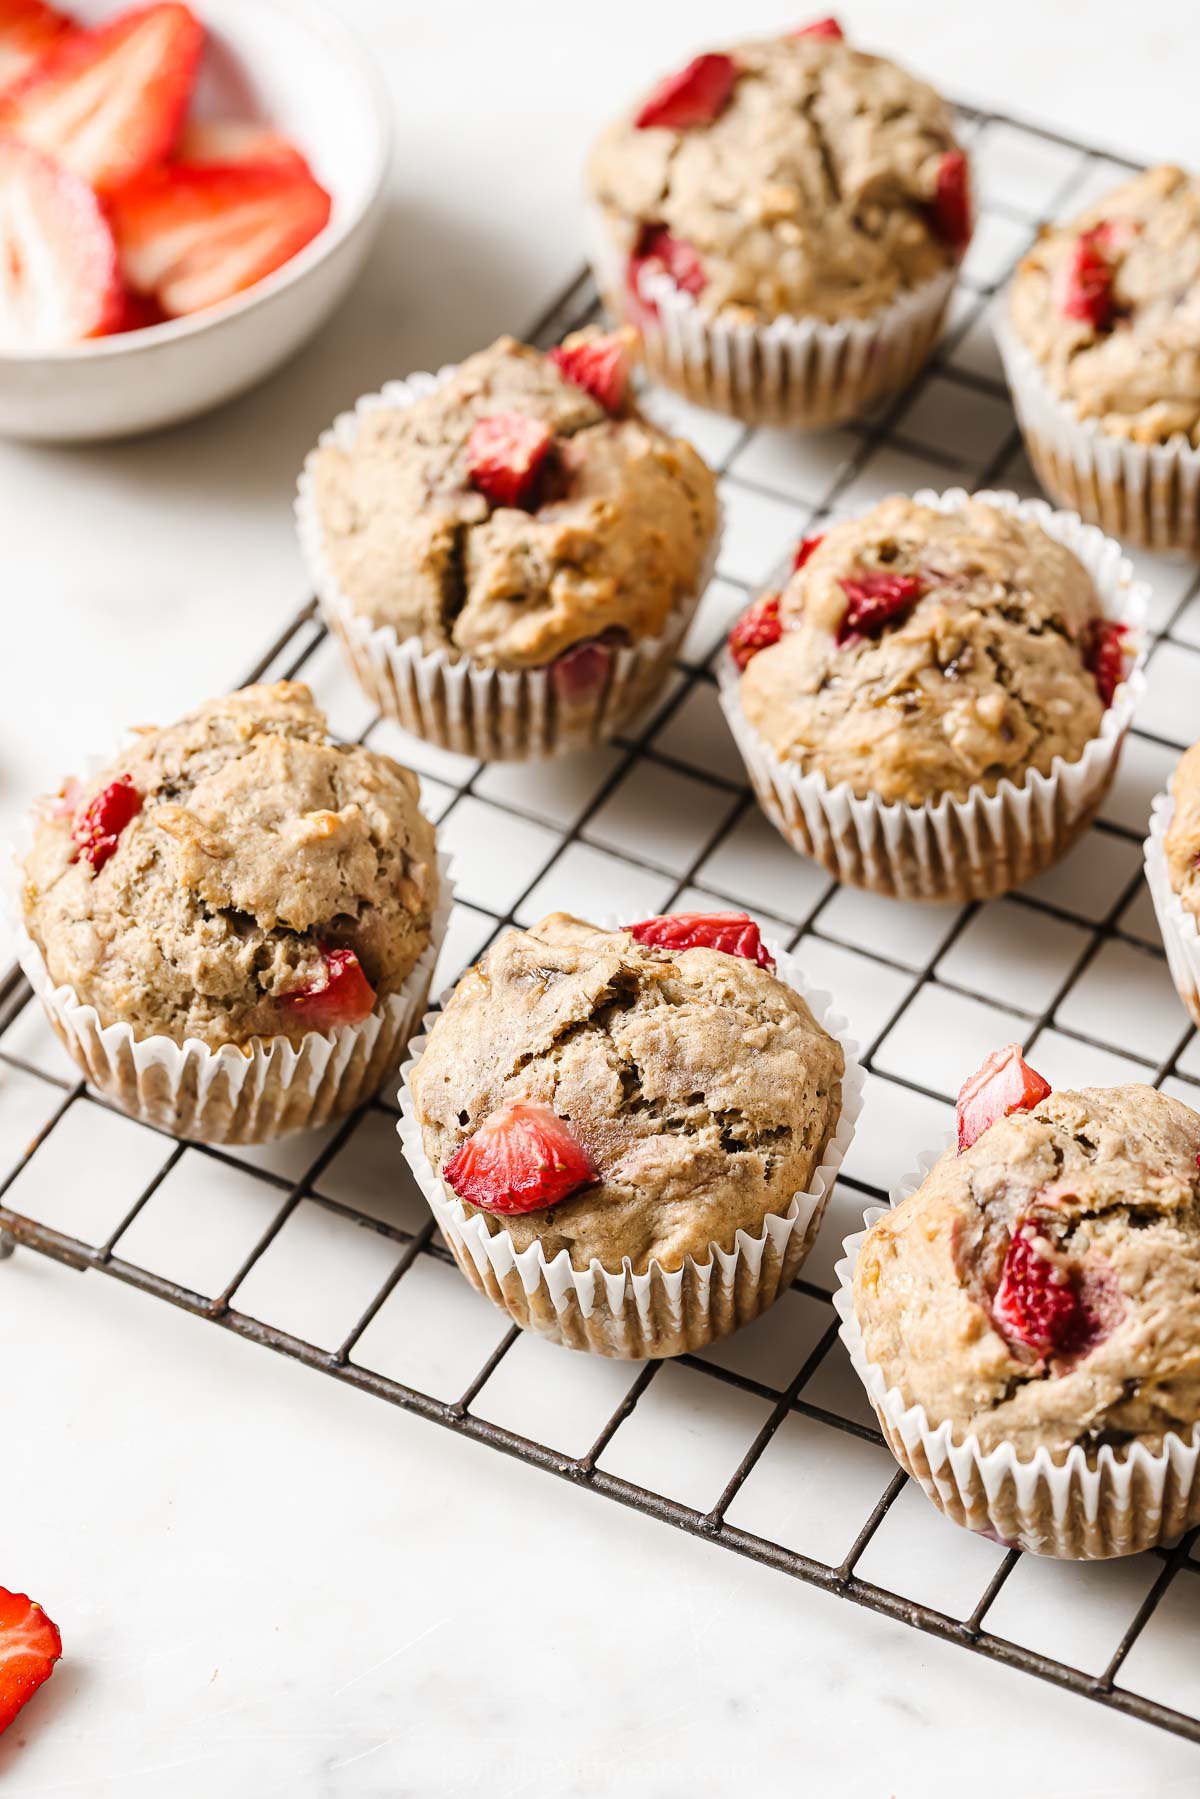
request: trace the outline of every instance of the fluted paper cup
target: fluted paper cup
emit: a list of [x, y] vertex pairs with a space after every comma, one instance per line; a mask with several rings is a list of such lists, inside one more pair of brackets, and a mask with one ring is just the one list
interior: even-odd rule
[[1176, 812], [1172, 793], [1167, 792], [1154, 797], [1149, 835], [1144, 846], [1145, 871], [1173, 982], [1182, 1002], [1194, 1023], [1200, 1025], [1200, 932], [1195, 915], [1185, 907], [1170, 881], [1164, 840]]
[[[840, 1333], [895, 1459], [950, 1520], [1010, 1546], [1061, 1559], [1094, 1560], [1132, 1554], [1175, 1542], [1200, 1520], [1200, 1425], [1187, 1437], [1170, 1432], [1156, 1449], [1138, 1441], [1119, 1451], [1105, 1445], [1089, 1457], [1077, 1444], [1058, 1462], [1042, 1447], [1031, 1457], [1020, 1457], [1008, 1443], [985, 1452], [973, 1432], [956, 1438], [951, 1425], [930, 1420], [923, 1406], [910, 1404], [900, 1390], [888, 1385], [882, 1370], [868, 1359], [853, 1304], [853, 1275], [866, 1230], [848, 1237], [835, 1272], [839, 1285], [833, 1300], [841, 1320]], [[890, 1195], [894, 1206], [919, 1187], [942, 1152], [928, 1153]], [[875, 1207], [865, 1213], [868, 1228], [887, 1208]]]
[[687, 1258], [679, 1270], [667, 1270], [652, 1258], [644, 1272], [635, 1273], [628, 1258], [617, 1268], [607, 1268], [594, 1258], [586, 1268], [575, 1267], [566, 1249], [548, 1260], [539, 1241], [519, 1251], [502, 1223], [478, 1213], [472, 1217], [434, 1171], [425, 1152], [409, 1084], [437, 1015], [431, 1011], [402, 1071], [400, 1135], [405, 1157], [457, 1263], [469, 1282], [521, 1327], [572, 1348], [619, 1359], [664, 1358], [699, 1349], [758, 1317], [791, 1283], [814, 1242], [834, 1181], [850, 1144], [862, 1103], [863, 1074], [844, 1019], [829, 1010], [829, 995], [808, 989], [794, 959], [772, 946], [778, 976], [806, 1000], [818, 1022], [841, 1043], [845, 1057], [840, 1114], [808, 1189], [794, 1195], [785, 1213], [766, 1215], [761, 1233], [738, 1232], [732, 1249], [713, 1243], [706, 1259]]
[[1124, 739], [1144, 688], [1142, 631], [1150, 598], [1147, 583], [1136, 581], [1119, 545], [1072, 513], [1056, 512], [1041, 500], [1020, 500], [1012, 493], [953, 489], [941, 494], [923, 489], [914, 495], [916, 502], [952, 512], [973, 497], [1034, 520], [1076, 554], [1091, 576], [1105, 617], [1125, 623], [1133, 635], [1135, 662], [1081, 756], [1072, 763], [1056, 756], [1049, 773], [1030, 771], [1020, 785], [1006, 777], [992, 794], [973, 789], [964, 800], [950, 798], [915, 806], [856, 793], [847, 781], [832, 786], [819, 772], [804, 773], [797, 763], [780, 757], [746, 719], [740, 697], [740, 673], [726, 650], [717, 665], [721, 704], [764, 813], [794, 848], [819, 863], [840, 881], [893, 897], [949, 902], [991, 898], [1026, 882], [1060, 858], [1092, 822], [1113, 780]]
[[627, 255], [602, 207], [589, 207], [590, 254], [596, 282], [611, 317], [633, 325], [641, 334], [645, 364], [652, 377], [697, 404], [750, 422], [819, 430], [868, 411], [880, 400], [907, 387], [928, 358], [941, 335], [945, 313], [958, 273], [951, 267], [867, 317], [835, 322], [784, 314], [764, 324], [711, 318], [663, 272], [645, 271], [641, 278], [645, 306], [633, 307], [627, 287]]
[[507, 670], [487, 666], [468, 656], [454, 657], [443, 649], [425, 650], [419, 637], [400, 638], [392, 625], [375, 626], [355, 608], [337, 580], [325, 551], [324, 535], [314, 497], [314, 471], [318, 451], [332, 444], [346, 450], [352, 446], [363, 417], [373, 411], [407, 408], [452, 377], [458, 365], [446, 365], [434, 374], [418, 372], [363, 397], [328, 428], [306, 460], [298, 482], [295, 515], [301, 548], [326, 622], [341, 645], [360, 686], [379, 711], [411, 733], [441, 747], [481, 760], [539, 760], [595, 746], [610, 739], [646, 706], [664, 682], [693, 615], [715, 571], [724, 518], [719, 518], [694, 590], [680, 598], [658, 634], [627, 644], [589, 642], [540, 667]]
[[994, 329], [1029, 459], [1043, 488], [1057, 505], [1074, 509], [1081, 517], [1128, 543], [1166, 553], [1200, 556], [1200, 451], [1181, 434], [1162, 444], [1142, 444], [1104, 431], [1096, 420], [1081, 418], [1072, 404], [1054, 393], [1040, 365], [1006, 317], [1000, 317]]

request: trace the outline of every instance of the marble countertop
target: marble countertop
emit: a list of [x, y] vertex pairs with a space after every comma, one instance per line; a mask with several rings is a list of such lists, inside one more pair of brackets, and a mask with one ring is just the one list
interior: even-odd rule
[[[863, 1795], [1051, 1795], [1056, 1799], [1197, 1792], [1200, 1750], [793, 1582], [448, 1434], [119, 1284], [20, 1253], [0, 1266], [0, 1339], [6, 1351], [2, 1580], [40, 1596], [61, 1624], [69, 1655], [23, 1723], [0, 1739], [0, 1780], [14, 1796], [390, 1799], [400, 1794], [719, 1796], [732, 1791]], [[379, 245], [355, 294], [308, 351], [258, 391], [205, 420], [153, 439], [67, 451], [0, 443], [0, 502], [11, 679], [0, 719], [0, 834], [7, 834], [28, 797], [132, 720], [168, 716], [228, 685], [307, 598], [288, 507], [302, 453], [336, 411], [387, 376], [445, 361], [503, 328], [524, 328], [581, 258], [576, 172], [590, 135], [628, 90], [630, 71], [680, 60], [676, 10], [610, 0], [600, 17], [536, 1], [342, 1], [341, 10], [374, 46], [395, 97], [398, 141], [391, 204]], [[1178, 46], [1195, 32], [1190, 4], [1010, 0], [1001, 19], [928, 1], [849, 0], [840, 12], [856, 39], [902, 57], [960, 96], [1007, 108], [1137, 156], [1195, 158]], [[729, 35], [729, 7], [693, 0], [683, 38], [699, 45]], [[791, 23], [788, 9], [742, 0], [738, 31]], [[82, 1185], [109, 1177], [100, 1145], [58, 1177]]]

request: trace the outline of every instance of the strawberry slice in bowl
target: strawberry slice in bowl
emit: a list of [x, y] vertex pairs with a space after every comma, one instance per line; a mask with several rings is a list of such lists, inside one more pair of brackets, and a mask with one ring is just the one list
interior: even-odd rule
[[0, 97], [25, 76], [74, 30], [73, 22], [66, 14], [40, 0], [0, 0]]
[[123, 312], [124, 298], [114, 239], [100, 203], [83, 181], [39, 153], [15, 141], [0, 139], [0, 352], [54, 350], [117, 330]]

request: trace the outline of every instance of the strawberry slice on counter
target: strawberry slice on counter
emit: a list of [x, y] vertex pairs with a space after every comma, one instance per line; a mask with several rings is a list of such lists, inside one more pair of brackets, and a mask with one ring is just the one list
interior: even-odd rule
[[134, 291], [153, 295], [168, 316], [191, 314], [231, 298], [278, 269], [308, 244], [329, 221], [331, 198], [304, 167], [280, 164], [171, 165], [150, 171], [112, 197], [111, 212], [124, 277]]
[[634, 119], [636, 129], [664, 128], [678, 130], [705, 126], [715, 121], [727, 104], [736, 83], [738, 70], [734, 59], [722, 52], [699, 55], [683, 69], [663, 79], [653, 91]]
[[62, 1653], [61, 1633], [41, 1607], [22, 1593], [14, 1593], [0, 1586], [0, 1732], [6, 1730], [22, 1708], [51, 1674]]
[[457, 1148], [443, 1166], [442, 1176], [458, 1197], [485, 1211], [513, 1215], [553, 1206], [599, 1177], [595, 1164], [563, 1120], [541, 1102], [516, 1101], [495, 1111]]
[[799, 572], [807, 563], [818, 547], [824, 540], [825, 533], [821, 533], [802, 539], [795, 552], [793, 563], [793, 572]]
[[631, 332], [598, 333], [586, 331], [574, 334], [549, 352], [549, 356], [565, 379], [586, 391], [612, 415], [622, 411], [627, 395], [631, 365]]
[[255, 165], [281, 165], [307, 170], [308, 165], [302, 153], [286, 138], [268, 126], [224, 119], [195, 121], [185, 125], [175, 152], [177, 161], [194, 166], [206, 166], [214, 164]]
[[76, 846], [76, 853], [89, 862], [94, 873], [98, 874], [117, 848], [121, 833], [142, 808], [142, 797], [127, 774], [97, 793], [73, 823], [71, 835]]
[[837, 633], [837, 642], [843, 645], [858, 638], [877, 636], [887, 623], [904, 615], [925, 591], [920, 577], [873, 572], [860, 577], [838, 577], [847, 599], [847, 608]]
[[969, 165], [965, 153], [955, 150], [945, 153], [939, 164], [931, 209], [934, 227], [939, 237], [960, 257], [968, 247], [973, 231], [973, 206], [970, 185]]
[[281, 997], [292, 1013], [301, 1017], [315, 1030], [328, 1030], [338, 1025], [359, 1023], [369, 1016], [376, 1004], [376, 995], [354, 951], [348, 948], [321, 945], [324, 966], [322, 977], [305, 987], [292, 990]]
[[958, 1152], [968, 1150], [993, 1123], [1017, 1111], [1030, 1110], [1052, 1093], [1051, 1085], [1024, 1061], [1019, 1045], [1013, 1043], [993, 1053], [959, 1091], [956, 1108]]
[[122, 312], [123, 296], [114, 239], [99, 202], [85, 182], [23, 144], [0, 138], [0, 350], [55, 349], [113, 330]]
[[739, 670], [743, 671], [756, 654], [780, 641], [784, 630], [780, 616], [780, 594], [774, 593], [765, 596], [750, 606], [733, 625], [727, 637], [728, 648]]
[[29, 72], [74, 29], [73, 22], [64, 14], [40, 0], [0, 0], [0, 95]]
[[844, 41], [845, 33], [838, 20], [832, 16], [827, 16], [794, 30], [786, 35], [795, 38], [808, 37], [833, 41]]
[[1039, 1356], [1075, 1356], [1095, 1344], [1101, 1332], [1100, 1321], [1086, 1304], [1078, 1275], [1042, 1251], [1037, 1224], [1028, 1218], [1018, 1224], [1010, 1240], [999, 1284], [992, 1303], [993, 1320], [1003, 1335], [1033, 1350]]
[[174, 147], [194, 85], [204, 38], [203, 28], [185, 5], [165, 3], [127, 11], [94, 30], [72, 32], [0, 100], [0, 129], [57, 159], [101, 193], [111, 193], [168, 155]]
[[517, 412], [506, 412], [477, 420], [466, 443], [469, 480], [493, 505], [511, 508], [527, 508], [533, 499], [540, 474], [553, 446], [553, 434], [544, 422]]
[[654, 917], [625, 927], [636, 941], [646, 946], [680, 950], [696, 947], [705, 947], [755, 962], [759, 967], [774, 968], [774, 960], [762, 942], [758, 923], [744, 913], [727, 912], [723, 913], [681, 913]]
[[1121, 622], [1098, 618], [1092, 622], [1085, 648], [1085, 665], [1092, 674], [1103, 705], [1106, 709], [1112, 704], [1116, 691], [1125, 679], [1126, 650], [1124, 642], [1129, 628]]

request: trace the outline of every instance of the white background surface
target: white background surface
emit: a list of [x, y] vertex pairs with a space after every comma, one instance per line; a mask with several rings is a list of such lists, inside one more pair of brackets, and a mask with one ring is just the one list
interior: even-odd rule
[[[1200, 1751], [865, 1614], [476, 1448], [107, 1281], [20, 1255], [0, 1268], [0, 1337], [7, 1374], [0, 1498], [0, 1580], [37, 1593], [62, 1624], [69, 1656], [32, 1713], [0, 1743], [0, 1776], [13, 1794], [383, 1796], [777, 1792], [920, 1795], [974, 1792], [1013, 1795], [1194, 1794], [1200, 1787]], [[0, 825], [6, 832], [27, 798], [132, 719], [166, 718], [227, 685], [307, 595], [289, 524], [292, 478], [307, 446], [336, 410], [385, 377], [454, 357], [503, 328], [521, 329], [578, 262], [577, 171], [590, 135], [643, 77], [724, 36], [797, 22], [787, 7], [695, 0], [686, 8], [611, 0], [602, 8], [346, 0], [341, 10], [373, 41], [396, 98], [398, 141], [392, 212], [360, 290], [313, 348], [263, 389], [195, 426], [150, 441], [66, 452], [0, 445], [0, 535], [8, 675], [0, 721]], [[1195, 158], [1193, 7], [1022, 0], [1000, 8], [861, 0], [840, 10], [856, 40], [900, 56], [947, 88], [1147, 157]], [[63, 1183], [100, 1178], [82, 1155]]]

